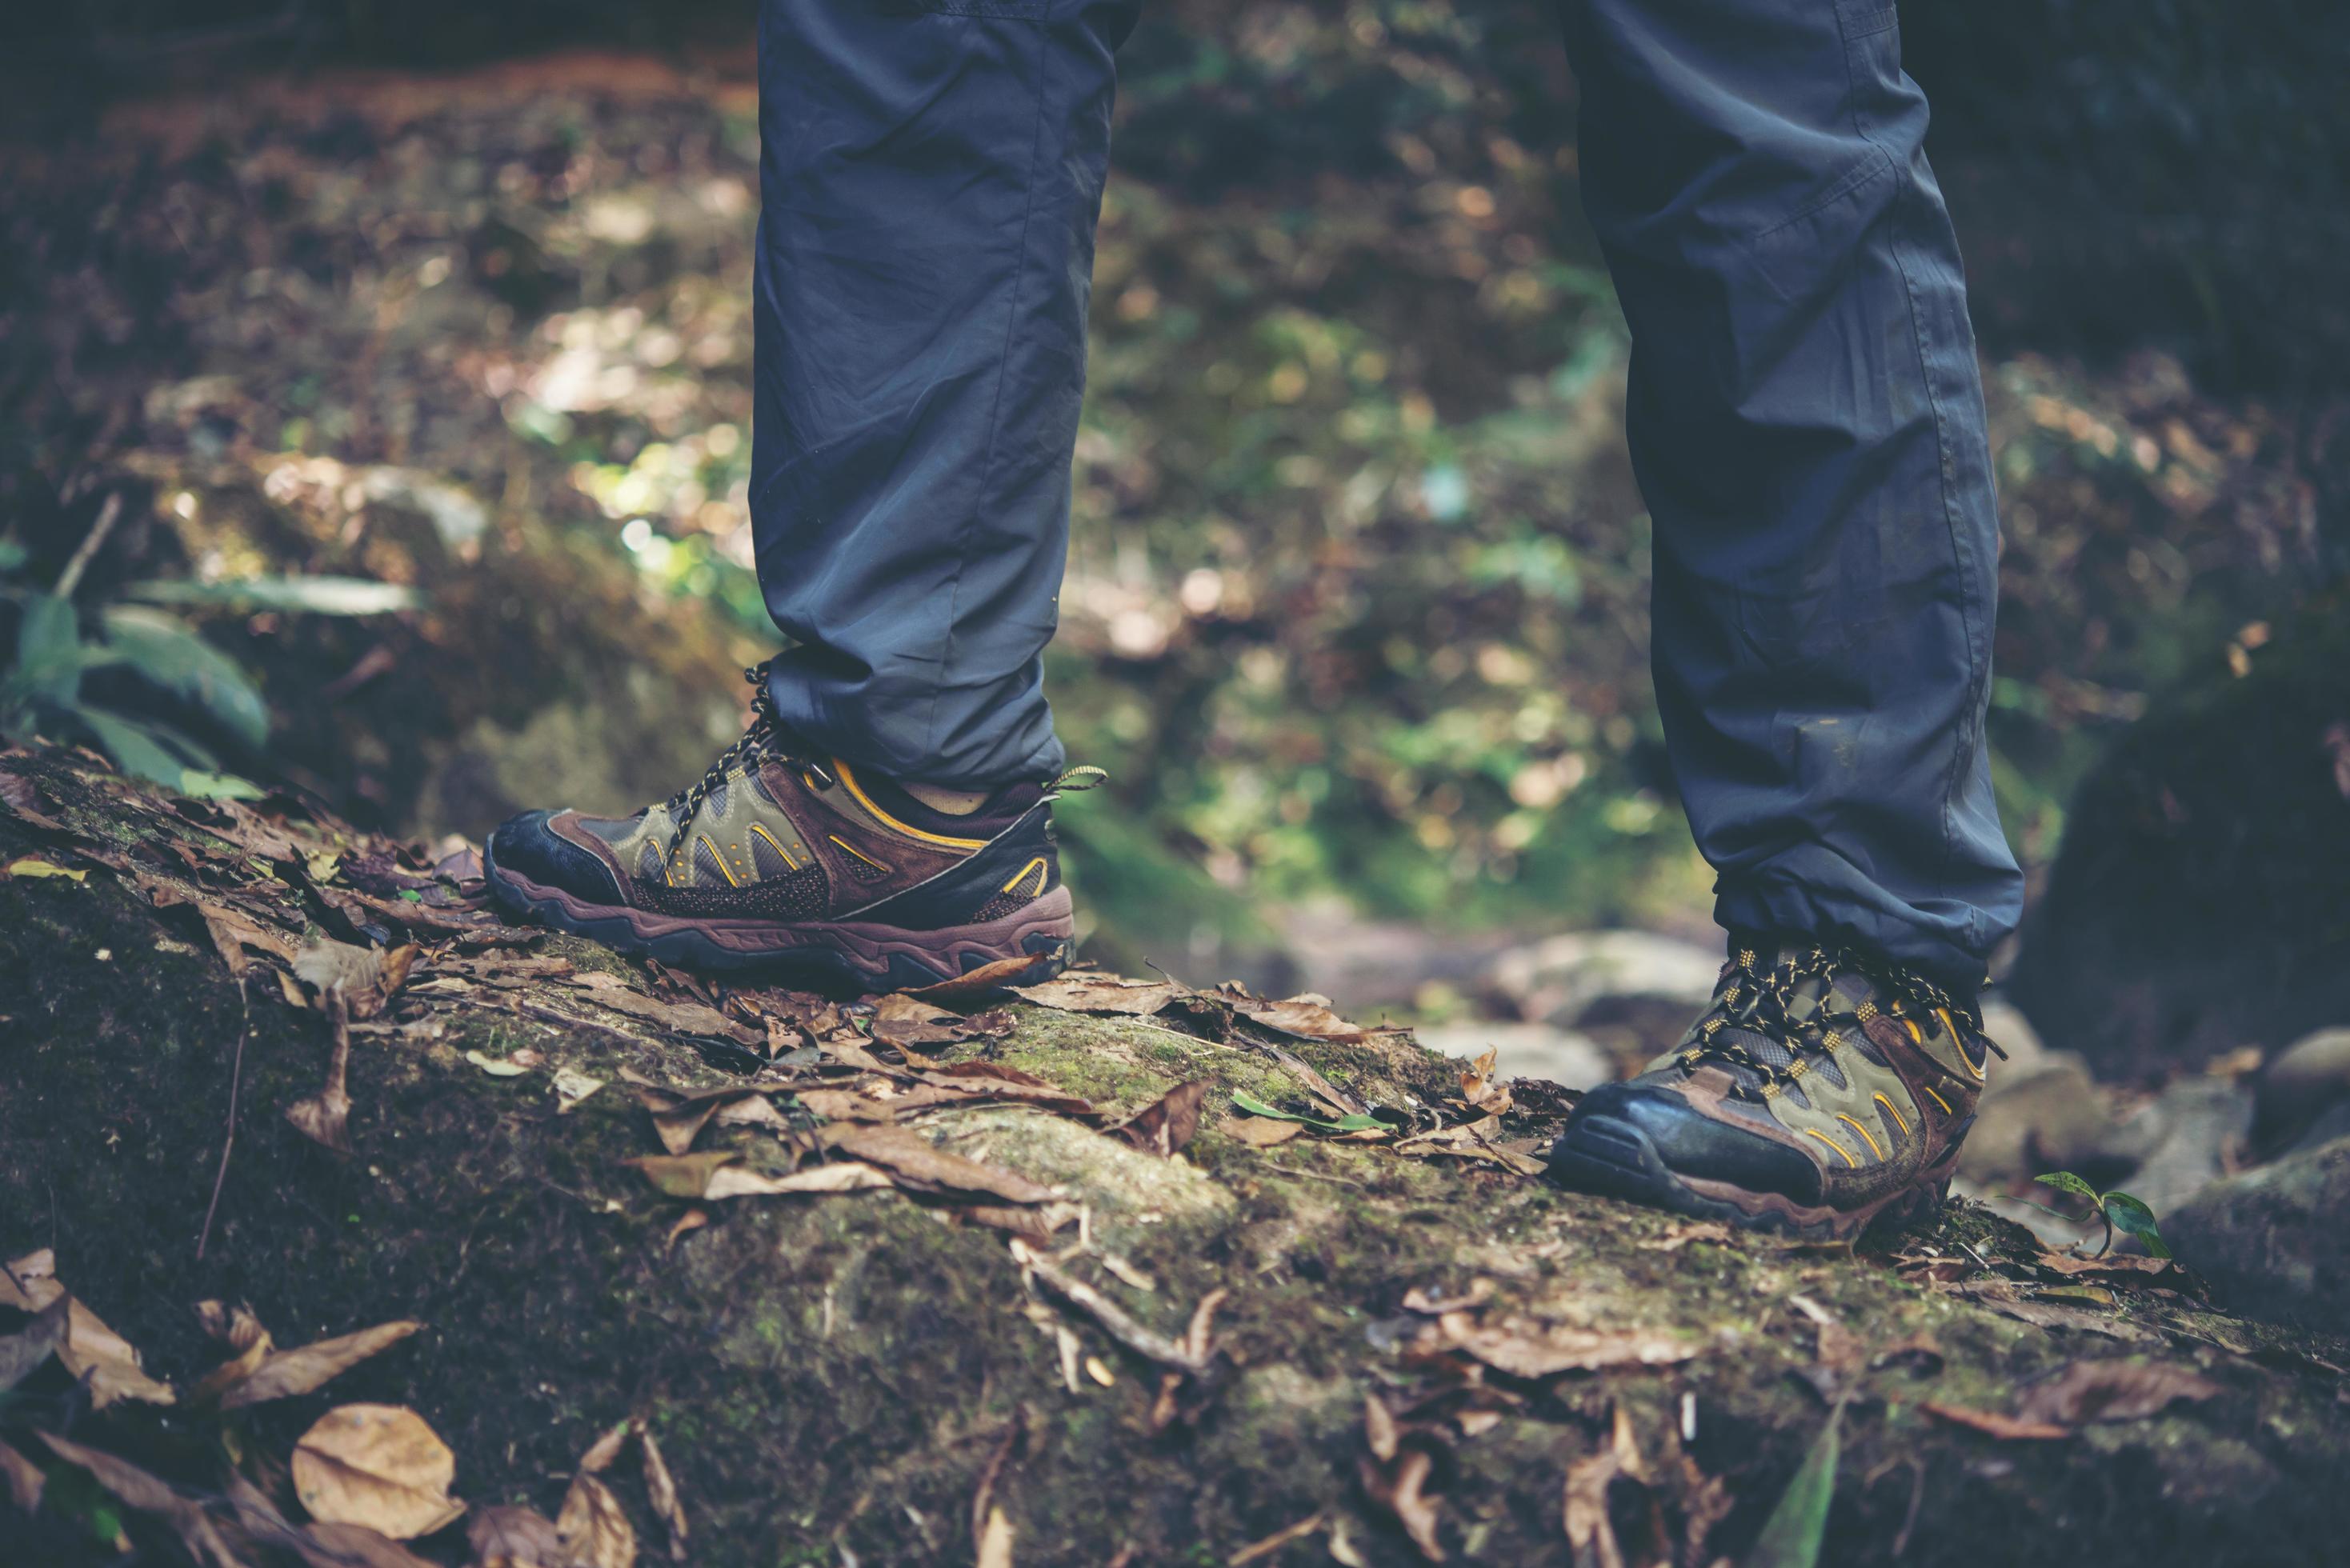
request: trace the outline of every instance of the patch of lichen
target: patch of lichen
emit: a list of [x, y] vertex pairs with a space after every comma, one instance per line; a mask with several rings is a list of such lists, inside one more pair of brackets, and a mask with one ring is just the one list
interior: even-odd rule
[[[1521, 1400], [1495, 1429], [1458, 1446], [1438, 1477], [1455, 1554], [1498, 1563], [1556, 1561], [1565, 1468], [1601, 1444], [1618, 1403], [1652, 1456], [1690, 1422], [1690, 1455], [1738, 1499], [1708, 1550], [1742, 1551], [1828, 1414], [1803, 1373], [1818, 1356], [1802, 1294], [1872, 1347], [1928, 1332], [1944, 1357], [1930, 1377], [1891, 1365], [1854, 1378], [1830, 1552], [1839, 1561], [1884, 1560], [1916, 1503], [1908, 1562], [2325, 1561], [2350, 1510], [2331, 1477], [2350, 1456], [2350, 1413], [2323, 1372], [2170, 1341], [2132, 1345], [2040, 1330], [1904, 1282], [1876, 1255], [1684, 1240], [1671, 1218], [1464, 1166], [1310, 1137], [1265, 1151], [1232, 1137], [1232, 1091], [1302, 1104], [1305, 1085], [1271, 1049], [1020, 1005], [995, 1057], [1126, 1113], [1185, 1080], [1211, 1082], [1204, 1128], [1182, 1158], [1164, 1163], [1062, 1119], [1002, 1107], [934, 1117], [931, 1136], [1061, 1184], [1087, 1206], [1090, 1235], [1155, 1280], [1149, 1293], [1072, 1259], [1139, 1320], [1174, 1334], [1207, 1290], [1231, 1291], [1217, 1324], [1229, 1364], [1164, 1432], [1148, 1420], [1159, 1375], [1076, 1312], [1063, 1316], [1111, 1383], [1064, 1387], [1055, 1342], [1025, 1315], [1019, 1272], [1000, 1235], [892, 1194], [717, 1203], [705, 1228], [669, 1240], [680, 1212], [622, 1163], [657, 1146], [619, 1084], [561, 1114], [546, 1077], [554, 1065], [702, 1082], [716, 1075], [690, 1046], [486, 1012], [441, 1011], [442, 1037], [361, 1034], [351, 1060], [354, 1157], [342, 1160], [296, 1137], [281, 1114], [324, 1070], [324, 1022], [259, 984], [243, 998], [186, 910], [154, 912], [100, 870], [87, 882], [0, 882], [0, 1253], [55, 1244], [63, 1277], [167, 1374], [184, 1382], [215, 1358], [185, 1307], [208, 1295], [249, 1302], [285, 1343], [411, 1314], [432, 1330], [312, 1395], [237, 1417], [254, 1451], [280, 1455], [328, 1402], [375, 1398], [414, 1406], [456, 1448], [466, 1498], [553, 1507], [578, 1452], [606, 1423], [640, 1413], [661, 1437], [695, 1519], [697, 1563], [932, 1562], [965, 1552], [972, 1489], [1018, 1412], [1028, 1435], [998, 1486], [1027, 1563], [1100, 1563], [1131, 1542], [1144, 1563], [1215, 1559], [1313, 1511], [1340, 1516], [1368, 1562], [1412, 1561], [1356, 1481], [1364, 1397], [1402, 1401], [1456, 1375], [1409, 1354], [1408, 1290], [1492, 1293], [1490, 1312], [1666, 1333], [1695, 1352], [1681, 1365], [1496, 1383]], [[1923, 1414], [1920, 1399], [2010, 1411], [2018, 1384], [2085, 1355], [2191, 1361], [2222, 1388], [2216, 1399], [2057, 1445], [2003, 1446]], [[1278, 1048], [1375, 1103], [1431, 1102], [1456, 1070], [1394, 1041], [1361, 1046], [1282, 1042]], [[194, 1259], [240, 1034], [244, 1049], [235, 1147], [206, 1258]], [[2016, 1240], [1972, 1210], [1953, 1210], [1936, 1241], [1998, 1261]], [[530, 1045], [546, 1059], [536, 1073], [495, 1078], [464, 1059]], [[2216, 1314], [2198, 1317], [2205, 1334], [2261, 1350], [2276, 1342]], [[35, 841], [0, 818], [0, 848], [23, 854]], [[50, 791], [60, 811], [108, 811]], [[749, 1150], [764, 1135], [714, 1129]]]

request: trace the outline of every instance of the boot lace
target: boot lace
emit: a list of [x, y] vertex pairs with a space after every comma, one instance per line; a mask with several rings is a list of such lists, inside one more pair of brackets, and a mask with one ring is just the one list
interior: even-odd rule
[[769, 683], [770, 660], [744, 668], [743, 677], [753, 689], [752, 716], [743, 734], [720, 753], [701, 779], [664, 802], [672, 828], [664, 857], [675, 860], [692, 821], [704, 801], [735, 772], [747, 772], [769, 760], [782, 760], [799, 767], [830, 787], [833, 776], [819, 757], [782, 722], [775, 711]]
[[[1962, 1023], [2003, 1059], [2004, 1052], [1982, 1034], [1980, 1011], [1933, 982], [1894, 964], [1818, 945], [1788, 952], [1768, 967], [1762, 964], [1754, 945], [1737, 945], [1728, 967], [1737, 975], [1696, 1025], [1697, 1041], [1680, 1054], [1685, 1071], [1713, 1062], [1731, 1067], [1742, 1097], [1765, 1100], [1783, 1092], [1822, 1062], [1833, 1062], [1835, 1053], [1866, 1038], [1856, 1032], [1877, 1012], [1906, 1022], [1941, 1012], [1946, 1023]], [[1854, 973], [1870, 981], [1881, 1001], [1873, 998], [1829, 1011], [1838, 977]], [[1783, 1046], [1789, 1059], [1783, 1064], [1763, 1057], [1742, 1033], [1755, 1035]], [[1817, 982], [1818, 1005], [1800, 1019], [1791, 1011], [1806, 982]]]

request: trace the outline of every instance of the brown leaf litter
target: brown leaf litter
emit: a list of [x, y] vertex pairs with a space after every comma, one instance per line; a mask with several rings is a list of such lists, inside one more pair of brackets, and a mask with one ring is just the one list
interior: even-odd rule
[[86, 1383], [95, 1407], [101, 1408], [122, 1397], [157, 1404], [172, 1404], [177, 1397], [169, 1386], [145, 1374], [138, 1352], [65, 1288], [56, 1277], [54, 1252], [45, 1248], [10, 1262], [0, 1272], [0, 1305], [36, 1314], [64, 1303], [67, 1319], [63, 1336], [53, 1352], [71, 1375]]
[[433, 1532], [460, 1517], [465, 1505], [448, 1494], [454, 1477], [454, 1455], [420, 1416], [404, 1407], [361, 1403], [339, 1407], [326, 1413], [296, 1442], [291, 1467], [296, 1496], [313, 1518], [325, 1522], [360, 1525], [398, 1542]]

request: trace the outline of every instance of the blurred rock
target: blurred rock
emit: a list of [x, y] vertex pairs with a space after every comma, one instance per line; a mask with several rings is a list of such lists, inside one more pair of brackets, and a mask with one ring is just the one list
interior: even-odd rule
[[1432, 1051], [1464, 1059], [1475, 1059], [1490, 1047], [1498, 1050], [1496, 1073], [1503, 1080], [1522, 1076], [1542, 1078], [1570, 1087], [1586, 1088], [1613, 1080], [1617, 1075], [1609, 1055], [1596, 1041], [1582, 1033], [1545, 1024], [1512, 1022], [1482, 1022], [1423, 1027], [1414, 1031], [1419, 1043]]
[[2272, 1060], [2256, 1080], [2251, 1139], [2253, 1149], [2266, 1158], [2292, 1148], [2331, 1140], [2326, 1135], [2350, 1108], [2350, 1028], [2332, 1028], [2304, 1037]]
[[1527, 1017], [1572, 1025], [1601, 1000], [1638, 996], [1668, 999], [1693, 1012], [1708, 1002], [1723, 963], [1721, 951], [1673, 938], [1633, 930], [1568, 933], [1504, 952], [1493, 963], [1490, 975], [1494, 988], [1513, 1001]]
[[[2021, 1011], [1995, 993], [1985, 997], [1981, 1007], [1985, 1033], [1999, 1046], [2004, 1056], [1993, 1060], [1991, 1086], [1997, 1089], [2002, 1076], [2020, 1081], [2030, 1076], [2049, 1054], [2036, 1031]], [[2079, 1059], [2067, 1052], [2069, 1059]]]
[[2168, 1217], [2230, 1171], [2250, 1126], [2252, 1102], [2251, 1090], [2231, 1078], [2197, 1075], [2174, 1080], [2153, 1100], [2114, 1127], [2090, 1154], [2098, 1159], [2131, 1168], [2126, 1179], [2107, 1181], [2148, 1204], [2168, 1231]]
[[2250, 1315], [2350, 1334], [2350, 1138], [2344, 1138], [2211, 1185], [2192, 1202], [2161, 1219], [2163, 1233], [2178, 1256], [2209, 1281], [2218, 1302]]
[[1991, 1183], [2074, 1167], [2094, 1152], [2114, 1126], [2111, 1107], [2077, 1054], [2038, 1051], [2036, 1040], [2021, 1073], [2015, 1064], [1995, 1064], [1960, 1156], [1959, 1174], [1975, 1182]]

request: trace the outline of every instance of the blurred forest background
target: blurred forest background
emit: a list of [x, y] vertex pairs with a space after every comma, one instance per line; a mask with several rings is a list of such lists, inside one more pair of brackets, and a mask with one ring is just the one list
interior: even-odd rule
[[[756, 143], [748, 0], [645, 6], [616, 0], [96, 0], [1, 23], [0, 571], [16, 626], [0, 727], [85, 741], [194, 789], [297, 788], [371, 826], [475, 835], [523, 804], [629, 808], [695, 774], [740, 723], [733, 667], [770, 651], [745, 519]], [[1575, 201], [1575, 88], [1550, 8], [1528, 0], [1174, 0], [1153, 7], [1122, 57], [1123, 95], [1097, 275], [1091, 391], [1076, 468], [1076, 535], [1050, 687], [1074, 757], [1107, 766], [1114, 786], [1067, 808], [1074, 875], [1106, 961], [1309, 984], [1436, 1020], [1473, 1008], [1494, 953], [1547, 931], [1615, 925], [1700, 935], [1711, 903], [1663, 761], [1646, 665], [1648, 525], [1620, 446], [1626, 332]], [[2043, 1012], [2124, 1047], [2207, 1053], [2338, 1014], [2350, 935], [2350, 7], [2314, 0], [1907, 0], [1904, 52], [1937, 107], [1931, 148], [1970, 261], [2002, 490], [2004, 545], [1992, 737], [2006, 826], [2034, 878]], [[2211, 1023], [2212, 998], [2246, 990], [2291, 1017]]]

